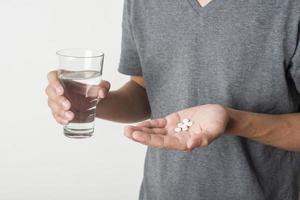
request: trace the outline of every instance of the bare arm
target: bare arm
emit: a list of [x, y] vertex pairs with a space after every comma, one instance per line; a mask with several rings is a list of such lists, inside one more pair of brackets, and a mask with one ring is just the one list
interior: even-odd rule
[[269, 145], [286, 150], [300, 152], [300, 113], [290, 114], [274, 115], [262, 114], [240, 111], [228, 108], [229, 120], [226, 132], [231, 134], [248, 138], [259, 142], [265, 144]]
[[[159, 148], [174, 149], [184, 151], [190, 151], [195, 148], [200, 147], [205, 147], [224, 134], [229, 134], [244, 137], [271, 146], [289, 151], [300, 152], [300, 113], [275, 115], [254, 113], [250, 112], [236, 110], [216, 104], [206, 104], [185, 109], [171, 114], [165, 117], [142, 122], [135, 126], [128, 126], [125, 130], [125, 134], [128, 138], [146, 145]], [[193, 122], [191, 127], [178, 133], [174, 130], [179, 122], [187, 118]]]
[[125, 123], [131, 123], [141, 121], [150, 118], [150, 108], [146, 91], [144, 88], [144, 81], [142, 77], [131, 77], [131, 80], [118, 90], [116, 91], [109, 92], [106, 98], [102, 99], [97, 106], [97, 110], [96, 117], [112, 121], [120, 122]]
[[[139, 76], [140, 77], [131, 77], [131, 80], [118, 90], [117, 91], [109, 92], [110, 88], [110, 83], [107, 81], [102, 81], [99, 86], [99, 93], [98, 95], [100, 99], [99, 105], [97, 107], [97, 111], [96, 115], [100, 118], [118, 122], [137, 122], [149, 118], [150, 114], [150, 108], [146, 92], [144, 88], [144, 81], [143, 77]], [[59, 123], [65, 125], [69, 123], [74, 117], [74, 113], [70, 112], [71, 105], [70, 101], [64, 96], [64, 89], [59, 81], [57, 71], [52, 71], [48, 73], [49, 84], [46, 88], [46, 93], [48, 97], [48, 104], [52, 112], [54, 119]]]

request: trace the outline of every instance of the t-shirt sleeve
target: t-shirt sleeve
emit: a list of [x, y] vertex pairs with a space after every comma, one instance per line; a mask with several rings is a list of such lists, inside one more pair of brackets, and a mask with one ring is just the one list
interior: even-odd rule
[[121, 50], [120, 61], [118, 69], [119, 72], [123, 74], [135, 76], [142, 76], [142, 70], [139, 56], [134, 38], [134, 36], [132, 30], [131, 20], [130, 13], [131, 15], [130, 8], [130, 4], [129, 0], [124, 0], [123, 16], [122, 25], [122, 35]]
[[[296, 50], [292, 57], [290, 65], [291, 65], [290, 70], [289, 69], [292, 78], [295, 84], [297, 90], [300, 95], [300, 29], [298, 32], [298, 41]], [[300, 27], [300, 21], [299, 23], [299, 29]]]

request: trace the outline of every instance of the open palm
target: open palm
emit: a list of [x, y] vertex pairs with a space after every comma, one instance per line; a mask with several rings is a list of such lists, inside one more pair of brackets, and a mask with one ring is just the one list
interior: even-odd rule
[[[185, 151], [190, 151], [194, 148], [199, 147], [205, 147], [211, 143], [215, 139], [219, 137], [225, 130], [228, 120], [228, 115], [226, 110], [222, 105], [209, 104], [207, 105], [197, 106], [173, 113], [163, 118], [144, 121], [134, 126], [127, 126], [124, 132], [125, 136], [135, 141], [152, 147], [178, 150]], [[193, 124], [188, 130], [180, 132], [175, 132], [175, 129], [180, 122], [186, 118], [193, 122]]]

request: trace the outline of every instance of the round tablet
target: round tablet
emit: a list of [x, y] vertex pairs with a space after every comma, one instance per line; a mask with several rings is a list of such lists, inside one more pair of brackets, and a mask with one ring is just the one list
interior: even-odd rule
[[181, 128], [177, 127], [176, 129], [175, 127], [175, 132], [177, 132], [177, 133], [181, 132]]
[[185, 124], [183, 123], [178, 123], [177, 126], [181, 128], [185, 126]]
[[189, 127], [193, 125], [193, 122], [191, 121], [186, 124], [188, 127]]
[[190, 120], [186, 118], [185, 119], [184, 118], [182, 122], [186, 124], [186, 122], [187, 124]]
[[183, 131], [187, 131], [188, 129], [188, 127], [186, 126], [182, 128]]

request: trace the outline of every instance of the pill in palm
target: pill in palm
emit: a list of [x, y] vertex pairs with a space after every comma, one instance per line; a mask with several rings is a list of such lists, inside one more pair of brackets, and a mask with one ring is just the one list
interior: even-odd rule
[[187, 131], [188, 129], [188, 127], [186, 126], [182, 128], [183, 131]]
[[177, 126], [181, 128], [185, 126], [185, 124], [183, 123], [178, 123]]
[[186, 118], [185, 119], [184, 118], [182, 122], [185, 124], [189, 122], [190, 120]]
[[188, 127], [185, 123], [184, 126], [180, 127], [183, 129], [187, 129]]
[[192, 123], [194, 122], [190, 121], [185, 124], [189, 127], [190, 127], [194, 124]]
[[177, 132], [178, 133], [182, 131], [187, 131], [189, 128], [190, 127], [192, 126], [193, 122], [186, 118], [185, 118], [181, 121], [183, 122], [178, 123], [176, 128], [174, 129], [176, 133]]
[[181, 128], [177, 127], [176, 129], [175, 127], [175, 132], [177, 132], [177, 133], [181, 132]]

